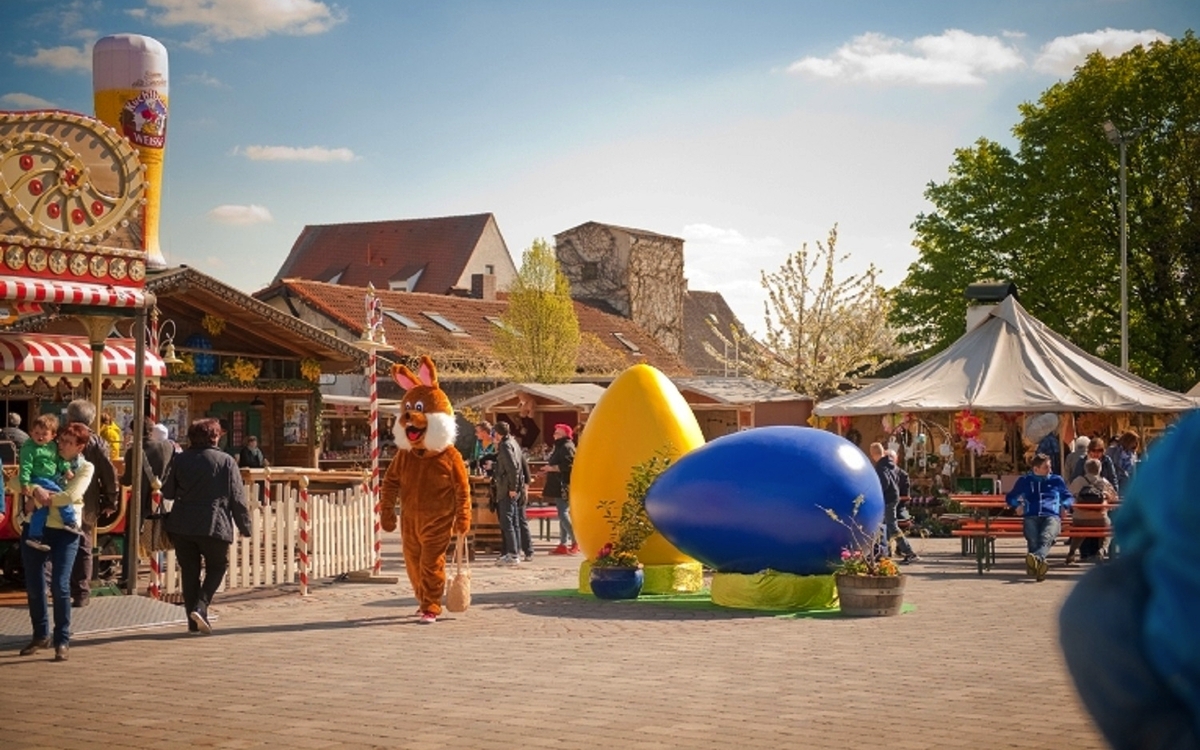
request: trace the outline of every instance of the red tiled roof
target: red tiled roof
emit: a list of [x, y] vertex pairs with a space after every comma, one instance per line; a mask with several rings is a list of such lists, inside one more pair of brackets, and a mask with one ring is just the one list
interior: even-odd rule
[[493, 220], [492, 213], [475, 215], [306, 226], [297, 239], [274, 280], [297, 278], [328, 281], [338, 276], [337, 283], [354, 287], [366, 287], [369, 282], [386, 290], [389, 280], [401, 278], [400, 271], [425, 267], [414, 291], [445, 294], [453, 287], [463, 273], [489, 222]]
[[[499, 372], [500, 368], [492, 352], [497, 326], [487, 318], [501, 318], [507, 307], [506, 299], [488, 300], [446, 295], [386, 291], [376, 290], [385, 310], [384, 330], [388, 342], [400, 356], [411, 357], [428, 354], [439, 364], [439, 372], [443, 371], [443, 361], [458, 366], [445, 368], [452, 377], [453, 370]], [[651, 364], [669, 375], [687, 375], [691, 372], [676, 355], [670, 353], [630, 320], [600, 311], [576, 300], [575, 309], [584, 339], [578, 361], [580, 375], [597, 377], [615, 375], [628, 366], [639, 363]], [[285, 279], [255, 294], [260, 299], [267, 300], [285, 293], [358, 335], [363, 331], [365, 289], [298, 279]], [[450, 332], [426, 314], [440, 315], [459, 327], [463, 333]], [[417, 325], [413, 330], [390, 316], [388, 312], [396, 313]], [[641, 356], [637, 356], [615, 334], [635, 345]]]

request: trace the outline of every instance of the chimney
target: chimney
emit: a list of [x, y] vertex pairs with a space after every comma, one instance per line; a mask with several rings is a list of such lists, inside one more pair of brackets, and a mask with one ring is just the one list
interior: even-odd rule
[[968, 306], [966, 312], [966, 331], [970, 331], [985, 321], [992, 310], [1009, 295], [1019, 300], [1016, 284], [1009, 281], [983, 281], [968, 285], [965, 291], [965, 296], [968, 301]]
[[489, 301], [496, 301], [496, 276], [493, 274], [472, 274], [471, 279], [471, 297], [474, 298]]

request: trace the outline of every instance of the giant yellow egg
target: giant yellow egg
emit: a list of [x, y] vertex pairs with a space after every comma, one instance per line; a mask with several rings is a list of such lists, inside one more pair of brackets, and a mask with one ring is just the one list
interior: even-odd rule
[[[641, 363], [626, 370], [608, 387], [593, 409], [580, 438], [570, 483], [570, 509], [577, 541], [588, 559], [593, 559], [603, 545], [615, 539], [613, 524], [604, 518], [604, 507], [612, 507], [615, 517], [626, 496], [626, 485], [632, 468], [662, 453], [674, 459], [704, 444], [705, 440], [692, 411], [674, 384], [656, 368]], [[654, 533], [642, 546], [638, 557], [644, 565], [675, 565], [692, 562], [691, 558], [679, 551], [658, 533]]]

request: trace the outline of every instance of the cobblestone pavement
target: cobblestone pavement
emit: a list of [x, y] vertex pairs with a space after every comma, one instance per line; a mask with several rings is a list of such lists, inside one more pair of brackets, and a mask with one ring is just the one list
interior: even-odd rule
[[[980, 577], [953, 540], [917, 541], [925, 561], [912, 565], [906, 600], [917, 609], [900, 617], [867, 619], [782, 617], [685, 604], [604, 602], [564, 592], [575, 585], [579, 559], [544, 555], [514, 571], [476, 561], [471, 611], [426, 627], [417, 625], [407, 581], [395, 586], [322, 582], [307, 599], [279, 591], [219, 598], [213, 636], [189, 636], [181, 625], [76, 639], [68, 663], [52, 663], [52, 651], [22, 658], [11, 650], [0, 655], [0, 744], [5, 748], [326, 747], [465, 748], [519, 747], [706, 748], [1101, 748], [1103, 743], [1075, 696], [1057, 648], [1056, 612], [1083, 568], [1055, 567], [1044, 584], [1025, 579], [1020, 541], [1001, 540], [999, 569]], [[389, 553], [384, 570], [401, 572], [398, 556]]]

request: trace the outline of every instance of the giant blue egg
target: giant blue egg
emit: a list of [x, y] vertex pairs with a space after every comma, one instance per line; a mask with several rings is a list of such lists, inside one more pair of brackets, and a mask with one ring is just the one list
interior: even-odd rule
[[[767, 569], [803, 575], [828, 574], [844, 548], [856, 544], [853, 529], [861, 528], [869, 537], [879, 529], [883, 515], [882, 487], [870, 460], [857, 446], [841, 437], [819, 429], [785, 426], [755, 428], [718, 438], [682, 456], [659, 476], [646, 494], [646, 510], [657, 529], [681, 551], [722, 572], [751, 574]], [[832, 511], [851, 528], [834, 521], [826, 511]]]

